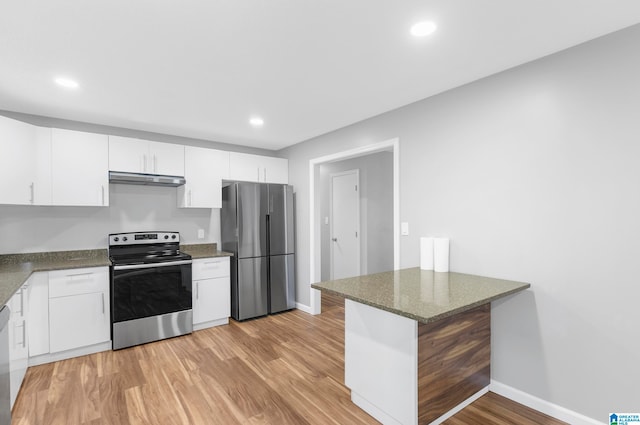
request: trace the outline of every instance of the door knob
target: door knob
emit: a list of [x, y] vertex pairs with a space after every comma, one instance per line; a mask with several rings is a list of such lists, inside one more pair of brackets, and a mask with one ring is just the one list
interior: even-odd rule
[[333, 242], [337, 242], [337, 238], [333, 237], [335, 238], [332, 238], [332, 240]]

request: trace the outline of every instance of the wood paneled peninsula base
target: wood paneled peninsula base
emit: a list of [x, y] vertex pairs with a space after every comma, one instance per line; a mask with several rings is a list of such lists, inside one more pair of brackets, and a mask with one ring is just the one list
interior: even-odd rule
[[488, 391], [490, 379], [491, 301], [528, 289], [530, 284], [450, 272], [442, 273], [413, 268], [312, 284], [313, 288], [345, 298], [345, 384], [351, 391], [351, 401], [384, 424], [438, 424]]

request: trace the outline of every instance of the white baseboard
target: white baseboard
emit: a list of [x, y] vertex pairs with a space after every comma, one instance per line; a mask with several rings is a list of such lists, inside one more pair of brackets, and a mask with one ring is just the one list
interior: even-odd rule
[[489, 385], [476, 393], [467, 399], [462, 402], [458, 405], [435, 420], [428, 425], [439, 425], [459, 412], [487, 393], [489, 390]]
[[312, 314], [311, 307], [300, 303], [296, 303], [296, 309], [298, 309], [306, 313], [311, 314]]
[[605, 422], [598, 421], [581, 414], [539, 398], [491, 379], [490, 387], [490, 391], [550, 416], [573, 425], [605, 425]]
[[112, 340], [85, 347], [54, 353], [49, 353], [36, 356], [30, 357], [28, 363], [29, 367], [59, 361], [104, 351], [112, 351]]
[[197, 331], [209, 328], [223, 325], [227, 325], [229, 322], [229, 318], [223, 318], [225, 319], [220, 319], [202, 323], [196, 324], [193, 325], [193, 331]]

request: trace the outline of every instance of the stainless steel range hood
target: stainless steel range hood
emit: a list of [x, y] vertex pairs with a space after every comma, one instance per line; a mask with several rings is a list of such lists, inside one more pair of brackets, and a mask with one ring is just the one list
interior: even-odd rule
[[134, 173], [114, 171], [109, 171], [109, 179], [110, 183], [144, 185], [162, 186], [177, 187], [185, 184], [186, 182], [185, 178], [181, 176], [158, 175], [154, 174]]

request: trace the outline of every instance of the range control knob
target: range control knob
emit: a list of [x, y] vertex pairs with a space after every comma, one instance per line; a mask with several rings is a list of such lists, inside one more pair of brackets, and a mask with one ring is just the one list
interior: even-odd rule
[[168, 239], [169, 237], [169, 235], [164, 235], [164, 239]]
[[172, 239], [176, 239], [176, 235], [174, 235], [176, 234], [172, 235], [171, 239], [172, 237]]
[[116, 242], [120, 241], [119, 240], [119, 237], [116, 236], [116, 238], [115, 236], [113, 240]]
[[127, 236], [123, 237], [123, 241], [125, 242], [129, 239], [126, 237]]

